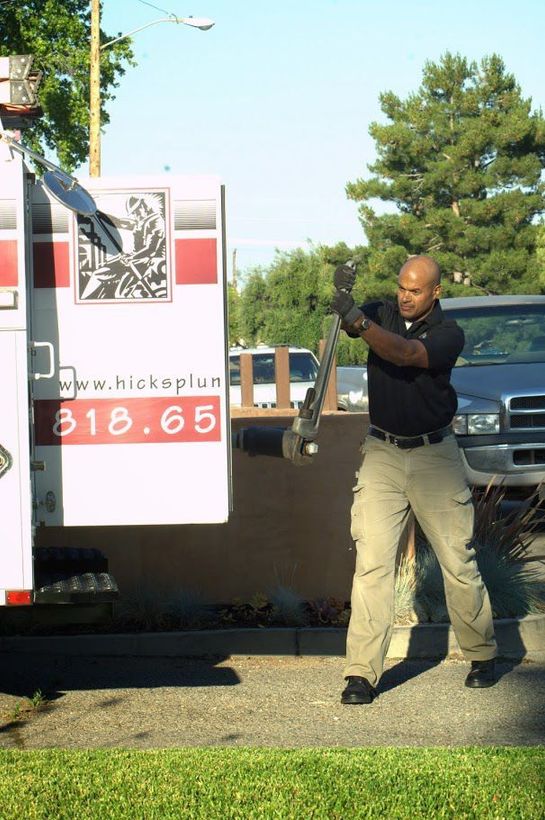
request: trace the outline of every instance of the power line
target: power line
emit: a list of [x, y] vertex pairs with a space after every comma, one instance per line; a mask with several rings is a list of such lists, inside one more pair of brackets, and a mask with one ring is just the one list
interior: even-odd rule
[[176, 17], [176, 15], [171, 12], [170, 12], [151, 3], [146, 0], [139, 0], [137, 1], [141, 3], [155, 9], [164, 13], [171, 17]]

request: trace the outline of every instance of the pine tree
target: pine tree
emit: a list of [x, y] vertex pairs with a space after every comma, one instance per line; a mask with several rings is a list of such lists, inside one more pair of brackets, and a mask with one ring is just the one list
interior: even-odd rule
[[[369, 134], [375, 139], [378, 158], [369, 168], [372, 177], [347, 184], [348, 196], [360, 203], [360, 218], [369, 242], [369, 268], [374, 281], [383, 281], [386, 289], [409, 254], [433, 254], [443, 269], [447, 293], [462, 292], [462, 287], [448, 286], [448, 280], [466, 278], [477, 292], [505, 293], [540, 292], [539, 269], [536, 253], [538, 218], [545, 209], [545, 187], [540, 178], [545, 162], [545, 121], [540, 111], [531, 111], [531, 100], [523, 98], [520, 88], [498, 55], [483, 58], [479, 65], [447, 52], [437, 64], [426, 62], [421, 87], [404, 101], [391, 92], [381, 94], [380, 102], [388, 124], [372, 123]], [[377, 198], [396, 207], [396, 212], [377, 214], [370, 203]], [[473, 289], [463, 288], [466, 295]]]

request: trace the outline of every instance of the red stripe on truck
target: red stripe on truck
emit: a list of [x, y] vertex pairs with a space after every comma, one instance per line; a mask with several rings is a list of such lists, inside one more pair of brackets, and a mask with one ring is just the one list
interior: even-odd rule
[[5, 287], [17, 287], [18, 282], [17, 240], [0, 240], [0, 286]]
[[38, 400], [34, 403], [36, 445], [142, 444], [147, 443], [213, 442], [221, 441], [220, 406], [220, 397], [216, 395], [203, 396], [138, 398], [56, 400]]
[[197, 238], [193, 239], [175, 239], [176, 267], [176, 284], [216, 284], [218, 280], [217, 273], [217, 243], [215, 238]]
[[33, 242], [34, 288], [55, 288], [70, 287], [70, 267], [69, 242], [46, 242]]

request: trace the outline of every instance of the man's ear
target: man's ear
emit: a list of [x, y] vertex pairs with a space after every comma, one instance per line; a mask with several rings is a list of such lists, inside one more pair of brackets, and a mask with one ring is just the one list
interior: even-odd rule
[[435, 298], [439, 298], [441, 294], [442, 290], [442, 288], [441, 284], [437, 284], [434, 289], [434, 296]]

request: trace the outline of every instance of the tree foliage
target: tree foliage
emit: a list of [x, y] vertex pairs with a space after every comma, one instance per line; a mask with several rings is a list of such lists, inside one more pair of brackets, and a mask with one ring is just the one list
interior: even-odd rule
[[538, 270], [538, 274], [541, 292], [545, 294], [545, 226], [543, 223], [539, 226], [536, 243], [536, 253]]
[[241, 314], [241, 297], [233, 283], [227, 282], [227, 289], [228, 313], [228, 328], [229, 346], [235, 346], [239, 344], [243, 341], [240, 324]]
[[[498, 55], [487, 56], [478, 64], [447, 52], [437, 64], [426, 62], [421, 87], [404, 101], [391, 92], [382, 93], [380, 100], [387, 124], [373, 123], [369, 131], [375, 141], [378, 158], [369, 168], [371, 177], [347, 184], [348, 196], [360, 203], [361, 221], [369, 242], [369, 265], [372, 281], [388, 283], [409, 254], [428, 253], [437, 258], [448, 279], [456, 270], [469, 277], [478, 292], [539, 292], [540, 288], [536, 250], [539, 217], [545, 209], [545, 189], [540, 176], [545, 163], [545, 122], [540, 111], [531, 112], [531, 100], [523, 99], [520, 88]], [[377, 199], [394, 206], [396, 211], [378, 215], [371, 205]], [[446, 286], [449, 293], [461, 290]]]
[[[333, 247], [319, 246], [307, 251], [300, 249], [278, 254], [268, 270], [260, 268], [253, 269], [246, 277], [240, 299], [238, 328], [247, 345], [262, 343], [298, 345], [318, 352], [319, 340], [327, 336], [331, 321], [329, 306], [333, 293], [333, 273], [336, 267], [351, 258], [357, 258], [365, 268], [366, 248], [351, 250], [343, 242]], [[341, 344], [338, 351], [338, 362], [345, 364], [361, 362], [365, 355], [364, 346]], [[363, 302], [365, 289], [364, 276], [360, 278], [354, 290], [355, 299]], [[230, 320], [230, 336], [233, 328]]]
[[[87, 159], [89, 136], [89, 85], [90, 21], [89, 0], [27, 0], [27, 2], [5, 2], [0, 5], [0, 56], [19, 54], [34, 54], [33, 68], [45, 72], [37, 94], [45, 115], [26, 129], [24, 141], [29, 147], [43, 153], [45, 148], [55, 152], [62, 167], [70, 171]], [[123, 40], [102, 51], [101, 65], [102, 125], [110, 121], [105, 107], [114, 96], [111, 90], [117, 87], [119, 77], [124, 73], [123, 62], [134, 63], [129, 41]], [[114, 37], [101, 31], [101, 42], [105, 43]]]

